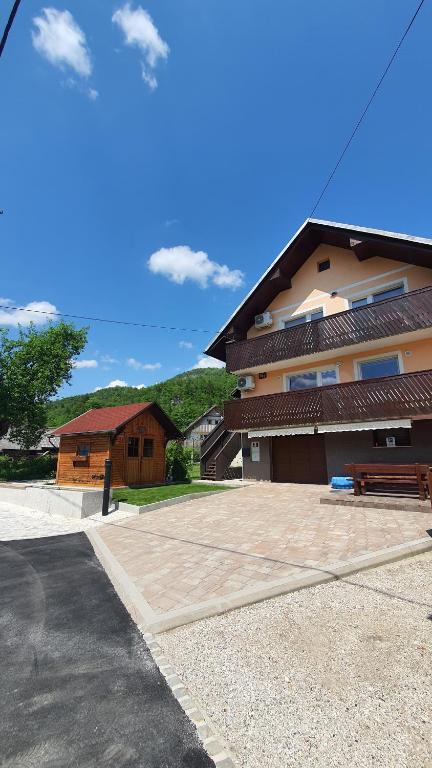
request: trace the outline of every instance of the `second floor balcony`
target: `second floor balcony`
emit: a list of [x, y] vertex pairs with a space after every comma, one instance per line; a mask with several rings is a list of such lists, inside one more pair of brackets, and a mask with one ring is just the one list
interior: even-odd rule
[[245, 372], [272, 364], [351, 346], [432, 328], [432, 285], [399, 296], [334, 314], [307, 323], [268, 333], [249, 339], [227, 343], [226, 348], [227, 370], [234, 372]]
[[245, 431], [266, 428], [294, 426], [317, 426], [321, 424], [333, 424], [428, 416], [432, 416], [432, 370], [403, 374], [295, 391], [239, 399], [226, 402], [224, 406], [224, 428], [231, 431]]

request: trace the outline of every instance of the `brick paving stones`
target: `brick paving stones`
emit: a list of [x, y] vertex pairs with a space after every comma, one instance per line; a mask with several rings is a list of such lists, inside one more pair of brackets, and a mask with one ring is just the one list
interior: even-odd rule
[[225, 494], [190, 501], [178, 506], [151, 511], [140, 516], [121, 521], [108, 519], [97, 531], [113, 555], [156, 614], [162, 614], [251, 588], [258, 588], [313, 568], [325, 572], [326, 566], [381, 549], [425, 537], [428, 529], [432, 528], [432, 513], [409, 508], [405, 510], [359, 509], [342, 506], [321, 505], [318, 500], [327, 490], [319, 486], [262, 483], [238, 489]]

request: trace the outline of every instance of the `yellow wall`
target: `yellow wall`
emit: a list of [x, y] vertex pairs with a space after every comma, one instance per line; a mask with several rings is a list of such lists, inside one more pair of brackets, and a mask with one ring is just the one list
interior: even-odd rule
[[[292, 288], [281, 292], [271, 303], [267, 309], [273, 313], [273, 327], [259, 331], [253, 327], [248, 331], [248, 339], [280, 329], [280, 319], [309, 312], [315, 308], [324, 308], [324, 316], [349, 309], [349, 299], [366, 294], [383, 286], [405, 280], [408, 291], [432, 285], [432, 270], [378, 257], [359, 262], [352, 250], [320, 245], [292, 279]], [[348, 347], [335, 352], [334, 356], [323, 361], [286, 365], [275, 371], [267, 371], [266, 379], [260, 379], [255, 374], [255, 390], [241, 394], [245, 398], [284, 391], [284, 377], [285, 373], [325, 368], [340, 363], [339, 370], [340, 383], [356, 379], [354, 361], [391, 352], [401, 352], [402, 372], [408, 373], [432, 368], [432, 331], [431, 338], [390, 346], [384, 341], [380, 347], [353, 354]], [[317, 263], [330, 258], [331, 268], [321, 273], [317, 272]], [[332, 291], [337, 291], [337, 297], [331, 297]], [[266, 372], [265, 365], [261, 370]]]
[[[419, 267], [380, 257], [376, 257], [360, 262], [351, 250], [325, 245], [320, 245], [292, 279], [292, 287], [280, 293], [271, 303], [267, 309], [273, 313], [273, 326], [268, 329], [258, 330], [251, 326], [247, 335], [250, 338], [280, 329], [279, 321], [292, 316], [305, 314], [315, 308], [324, 308], [324, 316], [349, 309], [349, 298], [367, 293], [384, 285], [400, 282], [405, 278], [407, 282], [407, 290], [411, 291], [432, 284], [432, 269]], [[330, 258], [331, 268], [321, 273], [317, 272], [317, 263]], [[331, 295], [335, 290], [338, 295], [332, 299]]]
[[[241, 397], [250, 397], [267, 394], [272, 394], [284, 391], [284, 374], [334, 367], [338, 363], [342, 363], [339, 367], [339, 379], [340, 383], [356, 380], [354, 361], [361, 360], [371, 357], [377, 357], [391, 353], [400, 353], [402, 360], [402, 373], [409, 373], [422, 370], [428, 370], [432, 368], [432, 338], [401, 345], [383, 345], [379, 348], [354, 354], [344, 354], [343, 350], [326, 360], [304, 364], [298, 364], [294, 366], [286, 366], [276, 370], [267, 372], [267, 378], [261, 380], [255, 374], [255, 390], [243, 392]], [[262, 371], [266, 370], [264, 365]], [[407, 357], [406, 352], [410, 353]]]

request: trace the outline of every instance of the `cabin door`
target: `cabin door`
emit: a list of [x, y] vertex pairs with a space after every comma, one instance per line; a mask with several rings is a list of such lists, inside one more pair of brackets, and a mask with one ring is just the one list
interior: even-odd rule
[[125, 462], [126, 468], [126, 481], [128, 485], [139, 484], [142, 482], [141, 477], [141, 458], [142, 454], [141, 447], [141, 437], [138, 435], [130, 435], [127, 437]]

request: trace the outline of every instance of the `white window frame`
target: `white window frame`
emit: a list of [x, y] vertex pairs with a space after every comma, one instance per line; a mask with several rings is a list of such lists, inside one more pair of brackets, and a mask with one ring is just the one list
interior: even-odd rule
[[354, 360], [354, 366], [355, 380], [360, 381], [366, 381], [369, 379], [362, 379], [360, 367], [361, 363], [389, 358], [393, 358], [397, 357], [399, 365], [399, 374], [404, 374], [403, 357], [402, 352], [398, 350], [392, 352], [377, 354], [371, 356], [358, 358]]
[[386, 290], [390, 290], [397, 287], [401, 285], [403, 286], [403, 293], [408, 293], [408, 282], [406, 276], [396, 281], [371, 288], [366, 292], [359, 293], [348, 297], [348, 303], [349, 309], [353, 309], [353, 302], [360, 299], [366, 299], [367, 304], [373, 304], [373, 296], [376, 294]]
[[325, 305], [319, 305], [321, 306], [314, 307], [304, 312], [295, 313], [291, 315], [283, 317], [279, 319], [279, 329], [285, 330], [284, 323], [289, 321], [294, 320], [301, 318], [306, 318], [305, 323], [311, 322], [311, 315], [318, 311], [322, 311], [324, 317], [326, 316], [325, 311]]
[[[320, 366], [319, 368], [307, 369], [299, 371], [285, 372], [283, 376], [284, 387], [284, 391], [287, 392], [291, 391], [290, 387], [289, 378], [292, 376], [301, 376], [308, 373], [317, 373], [317, 387], [323, 386], [321, 382], [322, 382], [322, 378], [320, 375], [323, 371], [334, 370], [336, 374], [336, 384], [340, 384], [339, 365], [335, 364], [334, 365]], [[291, 390], [294, 391], [307, 391], [305, 390]]]

